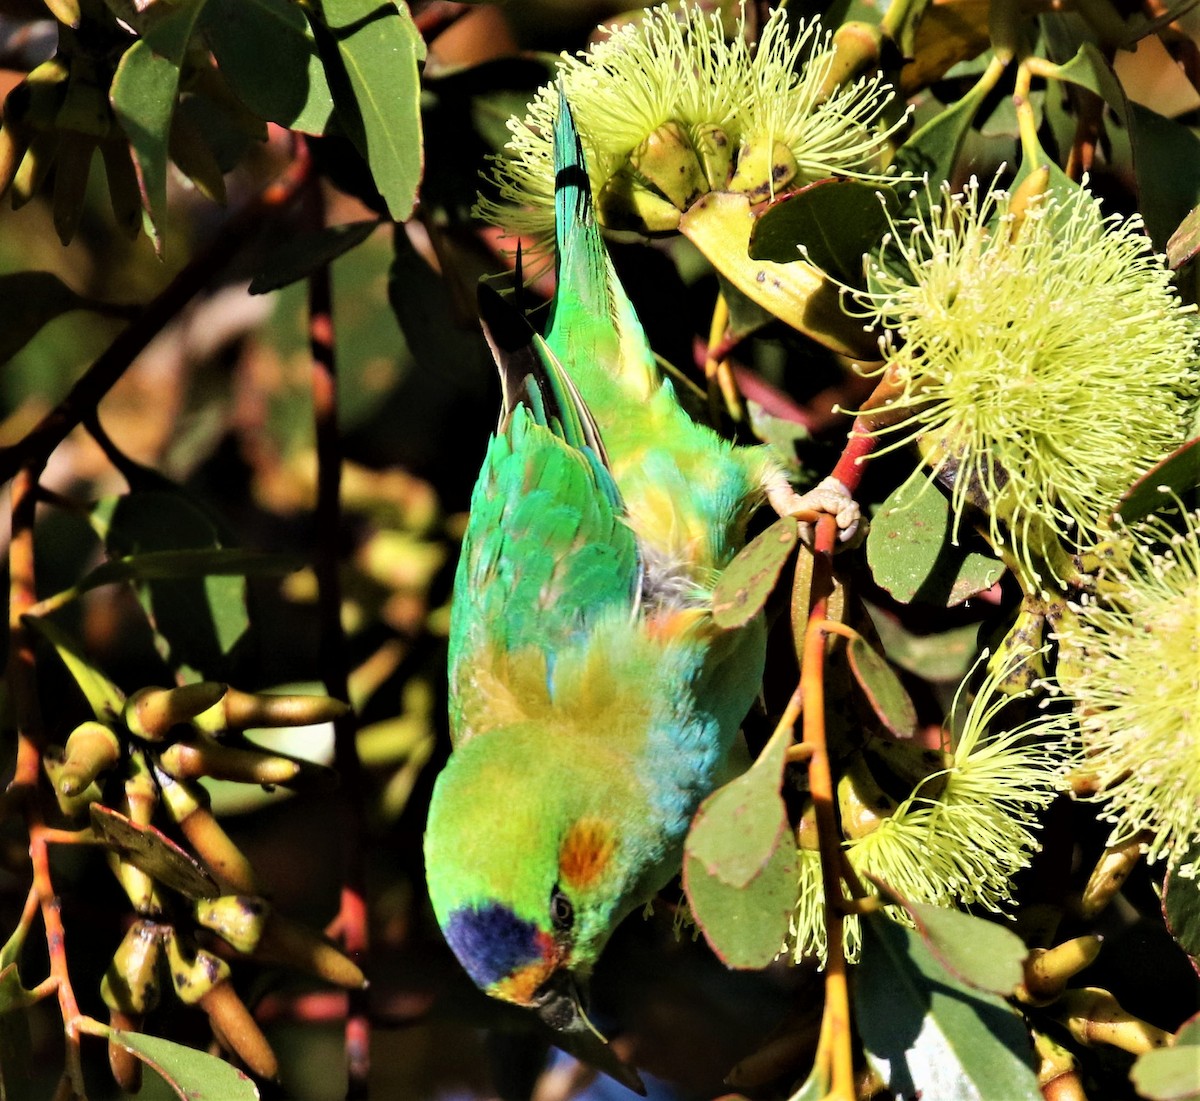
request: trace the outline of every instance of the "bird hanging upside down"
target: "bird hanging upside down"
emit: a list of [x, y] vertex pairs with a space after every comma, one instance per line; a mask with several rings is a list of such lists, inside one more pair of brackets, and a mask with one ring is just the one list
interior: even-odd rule
[[766, 448], [736, 446], [689, 418], [660, 374], [640, 323], [616, 276], [595, 221], [583, 154], [569, 108], [561, 94], [555, 135], [557, 287], [544, 339], [485, 287], [480, 309], [502, 376], [504, 407], [475, 488], [455, 584], [450, 636], [451, 758], [436, 782], [424, 841], [431, 901], [449, 945], [475, 983], [491, 996], [535, 1009], [555, 1029], [587, 1030], [577, 993], [619, 921], [658, 892], [679, 869], [684, 838], [699, 803], [727, 777], [729, 750], [761, 684], [766, 632], [761, 615], [735, 631], [712, 623], [712, 585], [743, 544], [748, 516], [767, 498], [785, 514], [814, 507], [839, 514], [839, 526], [852, 531], [858, 510], [836, 483], [800, 499]]

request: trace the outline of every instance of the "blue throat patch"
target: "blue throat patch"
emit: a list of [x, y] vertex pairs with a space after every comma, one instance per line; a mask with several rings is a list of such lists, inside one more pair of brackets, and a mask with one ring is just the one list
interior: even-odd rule
[[444, 931], [446, 939], [458, 959], [478, 987], [485, 988], [511, 975], [518, 967], [542, 959], [538, 931], [534, 923], [520, 919], [510, 909], [499, 903], [491, 902], [479, 907], [463, 907], [452, 912]]

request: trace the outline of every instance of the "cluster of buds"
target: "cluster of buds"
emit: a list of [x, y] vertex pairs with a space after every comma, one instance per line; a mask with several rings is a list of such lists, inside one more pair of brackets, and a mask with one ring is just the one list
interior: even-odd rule
[[[364, 985], [361, 970], [321, 935], [284, 919], [263, 897], [254, 868], [214, 817], [201, 777], [272, 786], [327, 782], [332, 774], [324, 767], [265, 751], [242, 736], [250, 728], [303, 726], [332, 721], [345, 713], [347, 705], [325, 696], [247, 694], [219, 683], [203, 682], [175, 688], [145, 687], [125, 699], [120, 716], [84, 722], [71, 733], [64, 747], [46, 752], [43, 763], [63, 816], [73, 821], [91, 810], [93, 818], [113, 818], [140, 840], [138, 845], [116, 845], [97, 822], [96, 835], [109, 846], [108, 859], [136, 914], [103, 979], [101, 991], [115, 1028], [137, 1030], [160, 999], [165, 971], [179, 1000], [206, 1012], [218, 1041], [256, 1074], [270, 1078], [278, 1072], [274, 1054], [233, 985], [227, 955], [293, 967], [350, 990]], [[141, 1064], [116, 1042], [110, 1044], [110, 1061], [116, 1081], [125, 1089], [137, 1089]], [[157, 819], [186, 841], [190, 852], [180, 849], [154, 827]], [[191, 875], [179, 875], [179, 861]]]
[[675, 231], [684, 212], [709, 191], [729, 191], [747, 196], [752, 205], [832, 174], [881, 180], [891, 127], [878, 125], [891, 93], [879, 74], [845, 83], [846, 65], [838, 45], [814, 23], [791, 27], [784, 7], [774, 10], [763, 26], [755, 49], [747, 44], [743, 11], [731, 38], [719, 13], [706, 13], [699, 4], [652, 8], [636, 22], [614, 29], [586, 53], [559, 59], [557, 83], [540, 88], [525, 117], [509, 121], [512, 138], [491, 172], [501, 203], [481, 196], [480, 214], [510, 229], [549, 241], [553, 232], [553, 134], [561, 88], [570, 104], [583, 144], [600, 223], [611, 229], [656, 234]]

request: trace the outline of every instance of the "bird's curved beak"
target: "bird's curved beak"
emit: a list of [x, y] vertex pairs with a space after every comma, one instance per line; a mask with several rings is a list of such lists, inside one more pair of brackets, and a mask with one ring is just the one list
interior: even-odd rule
[[602, 1042], [607, 1043], [605, 1038], [588, 1019], [584, 1009], [586, 993], [576, 975], [565, 969], [555, 970], [534, 994], [532, 1005], [538, 1017], [554, 1031], [564, 1033], [591, 1033]]
[[605, 1073], [635, 1092], [644, 1096], [646, 1089], [635, 1069], [621, 1061], [609, 1046], [606, 1039], [588, 1018], [584, 1009], [585, 995], [578, 978], [567, 969], [556, 970], [539, 988], [532, 999], [531, 1005], [539, 1019], [554, 1032], [553, 1042], [567, 1053]]

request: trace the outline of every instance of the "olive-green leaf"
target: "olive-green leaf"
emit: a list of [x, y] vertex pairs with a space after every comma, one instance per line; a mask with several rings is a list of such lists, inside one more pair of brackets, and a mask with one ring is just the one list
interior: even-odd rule
[[[189, 665], [213, 679], [222, 679], [226, 656], [249, 627], [246, 597], [245, 569], [228, 570], [220, 568], [189, 576], [179, 569], [180, 562], [165, 560], [167, 576], [146, 575], [137, 592], [157, 631], [167, 645], [172, 663]], [[221, 541], [216, 522], [182, 492], [148, 490], [96, 502], [94, 524], [105, 529], [105, 547], [112, 560], [140, 559], [149, 570], [156, 560], [146, 556], [163, 552], [210, 551], [214, 564], [220, 560]], [[115, 574], [129, 567], [111, 566]]]
[[132, 146], [156, 251], [162, 254], [164, 219], [166, 212], [169, 135], [177, 97], [184, 54], [206, 0], [178, 0], [173, 4], [155, 7], [165, 15], [153, 21], [144, 38], [135, 42], [122, 56], [110, 87], [110, 97], [114, 111]]
[[1200, 1097], [1200, 1043], [1180, 1043], [1178, 1036], [1175, 1046], [1148, 1051], [1139, 1056], [1130, 1071], [1130, 1079], [1140, 1096], [1151, 1101], [1197, 1101]]
[[221, 894], [217, 883], [202, 865], [155, 827], [136, 823], [123, 814], [97, 803], [90, 805], [92, 829], [104, 845], [157, 881], [190, 899], [213, 898]]
[[798, 523], [790, 517], [782, 517], [743, 548], [718, 578], [713, 595], [713, 621], [717, 626], [728, 629], [745, 625], [759, 612], [777, 583], [780, 573], [796, 547], [798, 540]]
[[1042, 1095], [1034, 1073], [1028, 1036], [1020, 1016], [998, 996], [968, 987], [941, 966], [917, 934], [877, 912], [863, 917], [861, 962], [854, 974], [854, 1008], [858, 1029], [869, 1062], [891, 1092], [903, 1097], [954, 1098], [958, 1101], [1041, 1101]]
[[953, 909], [924, 903], [902, 901], [904, 906], [916, 921], [916, 929], [926, 946], [943, 966], [968, 986], [1004, 997], [1009, 997], [1023, 978], [1023, 961], [1029, 952], [1022, 940], [1009, 929], [994, 922]]
[[1200, 437], [1189, 441], [1157, 464], [1133, 484], [1123, 497], [1115, 512], [1125, 523], [1133, 523], [1161, 509], [1172, 507], [1171, 492], [1183, 498], [1200, 487]]
[[208, 0], [203, 19], [203, 30], [219, 66], [231, 88], [250, 110], [262, 118], [303, 133], [322, 135], [335, 109], [315, 38], [301, 6], [289, 0]]
[[93, 666], [78, 644], [71, 636], [48, 619], [36, 617], [27, 617], [24, 622], [50, 643], [83, 693], [96, 719], [106, 723], [119, 719], [123, 709], [125, 698], [121, 690]]
[[112, 1028], [92, 1019], [88, 1019], [79, 1026], [83, 1031], [104, 1038], [128, 1051], [161, 1076], [182, 1101], [258, 1101], [260, 1094], [251, 1079], [225, 1061], [206, 1052], [157, 1037], [131, 1031]]
[[762, 871], [779, 846], [787, 830], [786, 809], [779, 792], [791, 733], [788, 728], [782, 728], [776, 731], [752, 766], [743, 774], [713, 793], [700, 805], [685, 843], [685, 851], [702, 864], [706, 873], [735, 888], [743, 888]]
[[68, 287], [53, 273], [41, 271], [25, 271], [0, 275], [0, 363], [5, 363], [14, 355], [47, 324], [67, 312], [86, 307], [87, 302]]
[[[901, 603], [916, 602], [951, 607], [991, 587], [1005, 571], [1002, 563], [993, 556], [953, 544], [953, 520], [948, 500], [919, 473], [895, 490], [885, 501], [871, 524], [866, 543], [867, 559], [876, 582]], [[964, 525], [959, 530], [960, 544], [977, 542]]]
[[847, 648], [850, 668], [855, 679], [876, 715], [888, 730], [899, 737], [906, 738], [914, 736], [917, 729], [917, 716], [915, 706], [897, 674], [885, 658], [880, 654], [860, 635], [851, 640]]
[[404, 222], [412, 213], [423, 168], [420, 104], [420, 66], [425, 54], [424, 43], [405, 4], [382, 0], [328, 0], [321, 7], [324, 21], [334, 40], [350, 93], [349, 99], [342, 93], [339, 81], [331, 79], [339, 120], [370, 168], [372, 175], [393, 219]]
[[788, 932], [789, 917], [795, 905], [798, 882], [797, 855], [793, 844], [781, 844], [774, 851], [764, 868], [743, 887], [737, 888], [708, 873], [700, 860], [692, 856], [684, 857], [684, 886], [692, 912], [714, 953], [730, 968], [755, 969], [766, 967], [780, 952]]
[[900, 206], [895, 192], [888, 188], [856, 180], [830, 180], [816, 182], [771, 204], [757, 219], [751, 234], [749, 252], [751, 258], [785, 263], [801, 258], [846, 283], [856, 283], [862, 278], [862, 257], [887, 232], [890, 215]]
[[1162, 908], [1167, 927], [1173, 937], [1190, 959], [1194, 969], [1200, 974], [1200, 879], [1182, 876], [1179, 872], [1180, 865], [1193, 865], [1200, 860], [1200, 841], [1196, 841], [1172, 866], [1168, 873], [1164, 884]]
[[1168, 263], [1172, 270], [1177, 269], [1200, 253], [1200, 205], [1193, 208], [1171, 235], [1166, 244], [1166, 252]]
[[248, 288], [250, 294], [260, 294], [281, 288], [306, 277], [355, 247], [370, 236], [379, 225], [379, 221], [367, 220], [329, 227], [321, 231], [291, 238], [272, 251], [261, 270], [253, 278]]

